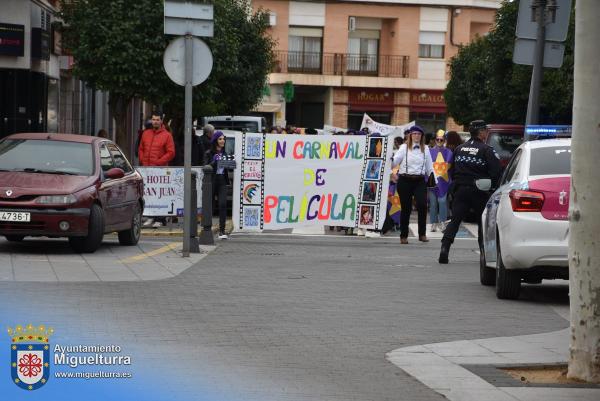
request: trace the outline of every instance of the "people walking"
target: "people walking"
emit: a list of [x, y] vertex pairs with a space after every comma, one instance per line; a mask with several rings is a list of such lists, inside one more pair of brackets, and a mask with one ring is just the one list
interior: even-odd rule
[[432, 232], [441, 231], [444, 229], [443, 223], [447, 220], [448, 215], [447, 196], [448, 189], [451, 182], [450, 169], [450, 161], [452, 157], [452, 150], [445, 148], [445, 134], [443, 130], [438, 130], [435, 136], [435, 146], [430, 149], [434, 173], [437, 179], [437, 185], [431, 188], [428, 188], [429, 214]]
[[496, 186], [501, 173], [501, 167], [498, 155], [494, 149], [485, 143], [488, 135], [486, 124], [483, 120], [471, 121], [469, 129], [472, 138], [455, 149], [453, 157], [453, 184], [451, 190], [453, 195], [452, 218], [445, 230], [438, 259], [439, 263], [447, 264], [449, 251], [461, 223], [470, 208], [473, 208], [478, 218], [478, 241], [481, 248], [483, 240], [482, 236], [481, 217], [490, 193], [477, 188], [476, 181], [482, 179], [490, 179], [492, 187]]
[[400, 227], [400, 240], [401, 244], [408, 244], [409, 221], [412, 208], [412, 200], [414, 196], [418, 214], [418, 231], [419, 241], [428, 242], [426, 234], [427, 198], [426, 180], [433, 171], [432, 159], [429, 149], [424, 143], [424, 131], [420, 126], [416, 125], [409, 128], [408, 138], [406, 143], [401, 145], [394, 155], [392, 162], [392, 167], [399, 165], [399, 171], [397, 189], [400, 199], [401, 208]]
[[214, 126], [210, 124], [206, 124], [203, 128], [203, 134], [200, 138], [199, 142], [200, 150], [199, 148], [200, 159], [200, 163], [204, 164], [204, 157], [207, 151], [211, 150], [211, 141], [213, 134], [215, 130]]
[[[151, 118], [152, 128], [143, 131], [138, 150], [139, 158], [141, 166], [168, 166], [169, 162], [175, 157], [175, 145], [171, 133], [166, 130], [159, 113], [153, 113]], [[144, 226], [151, 226], [156, 228], [161, 227], [166, 224], [166, 217], [149, 219], [144, 222]]]
[[225, 151], [225, 137], [222, 131], [215, 131], [211, 139], [211, 148], [205, 154], [205, 164], [210, 164], [213, 169], [212, 185], [213, 191], [213, 196], [216, 196], [219, 210], [219, 239], [228, 239], [225, 229], [227, 212], [227, 185], [229, 185], [229, 179], [227, 171], [224, 167], [220, 166], [219, 161], [226, 160], [230, 157]]

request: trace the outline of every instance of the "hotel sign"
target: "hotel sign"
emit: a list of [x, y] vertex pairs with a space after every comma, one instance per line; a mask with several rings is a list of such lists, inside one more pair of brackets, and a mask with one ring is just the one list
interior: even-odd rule
[[22, 25], [0, 23], [0, 55], [7, 56], [23, 57], [24, 55], [25, 27]]

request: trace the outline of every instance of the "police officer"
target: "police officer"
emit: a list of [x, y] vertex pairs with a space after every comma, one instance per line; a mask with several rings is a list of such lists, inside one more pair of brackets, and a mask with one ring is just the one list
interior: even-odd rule
[[488, 192], [477, 188], [475, 181], [481, 179], [491, 179], [492, 187], [495, 187], [501, 174], [501, 168], [499, 157], [493, 148], [485, 143], [488, 135], [486, 124], [483, 120], [475, 120], [470, 123], [469, 130], [472, 138], [455, 149], [452, 162], [453, 176], [453, 184], [451, 190], [453, 197], [451, 221], [445, 229], [438, 261], [442, 264], [447, 264], [449, 251], [460, 225], [470, 208], [474, 209], [478, 219], [478, 240], [481, 247], [482, 239], [481, 217], [489, 196]]

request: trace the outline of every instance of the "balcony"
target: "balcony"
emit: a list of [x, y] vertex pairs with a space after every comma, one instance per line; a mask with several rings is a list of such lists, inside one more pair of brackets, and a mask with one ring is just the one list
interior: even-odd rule
[[372, 77], [391, 77], [408, 78], [409, 74], [409, 56], [401, 56], [381, 55], [377, 56], [353, 54], [333, 53], [318, 53], [296, 52], [277, 51], [275, 54], [275, 62], [272, 71], [274, 73], [293, 73], [327, 75], [371, 76]]

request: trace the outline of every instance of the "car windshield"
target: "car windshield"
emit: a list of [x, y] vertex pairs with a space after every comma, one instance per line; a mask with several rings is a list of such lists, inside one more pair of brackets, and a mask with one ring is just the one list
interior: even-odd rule
[[557, 146], [553, 147], [548, 147], [532, 149], [529, 176], [541, 175], [567, 175], [571, 173], [570, 163], [571, 159], [571, 151], [570, 146]]
[[42, 173], [80, 175], [89, 176], [93, 174], [93, 161], [91, 144], [50, 140], [16, 139], [6, 139], [0, 142], [0, 170], [11, 171], [37, 172]]
[[236, 130], [250, 132], [259, 132], [258, 127], [258, 123], [253, 121], [209, 121], [210, 124], [214, 126], [218, 130]]
[[515, 150], [522, 144], [523, 140], [523, 136], [519, 134], [497, 133], [491, 133], [488, 141], [489, 145], [493, 147], [501, 158], [505, 159], [510, 157]]

